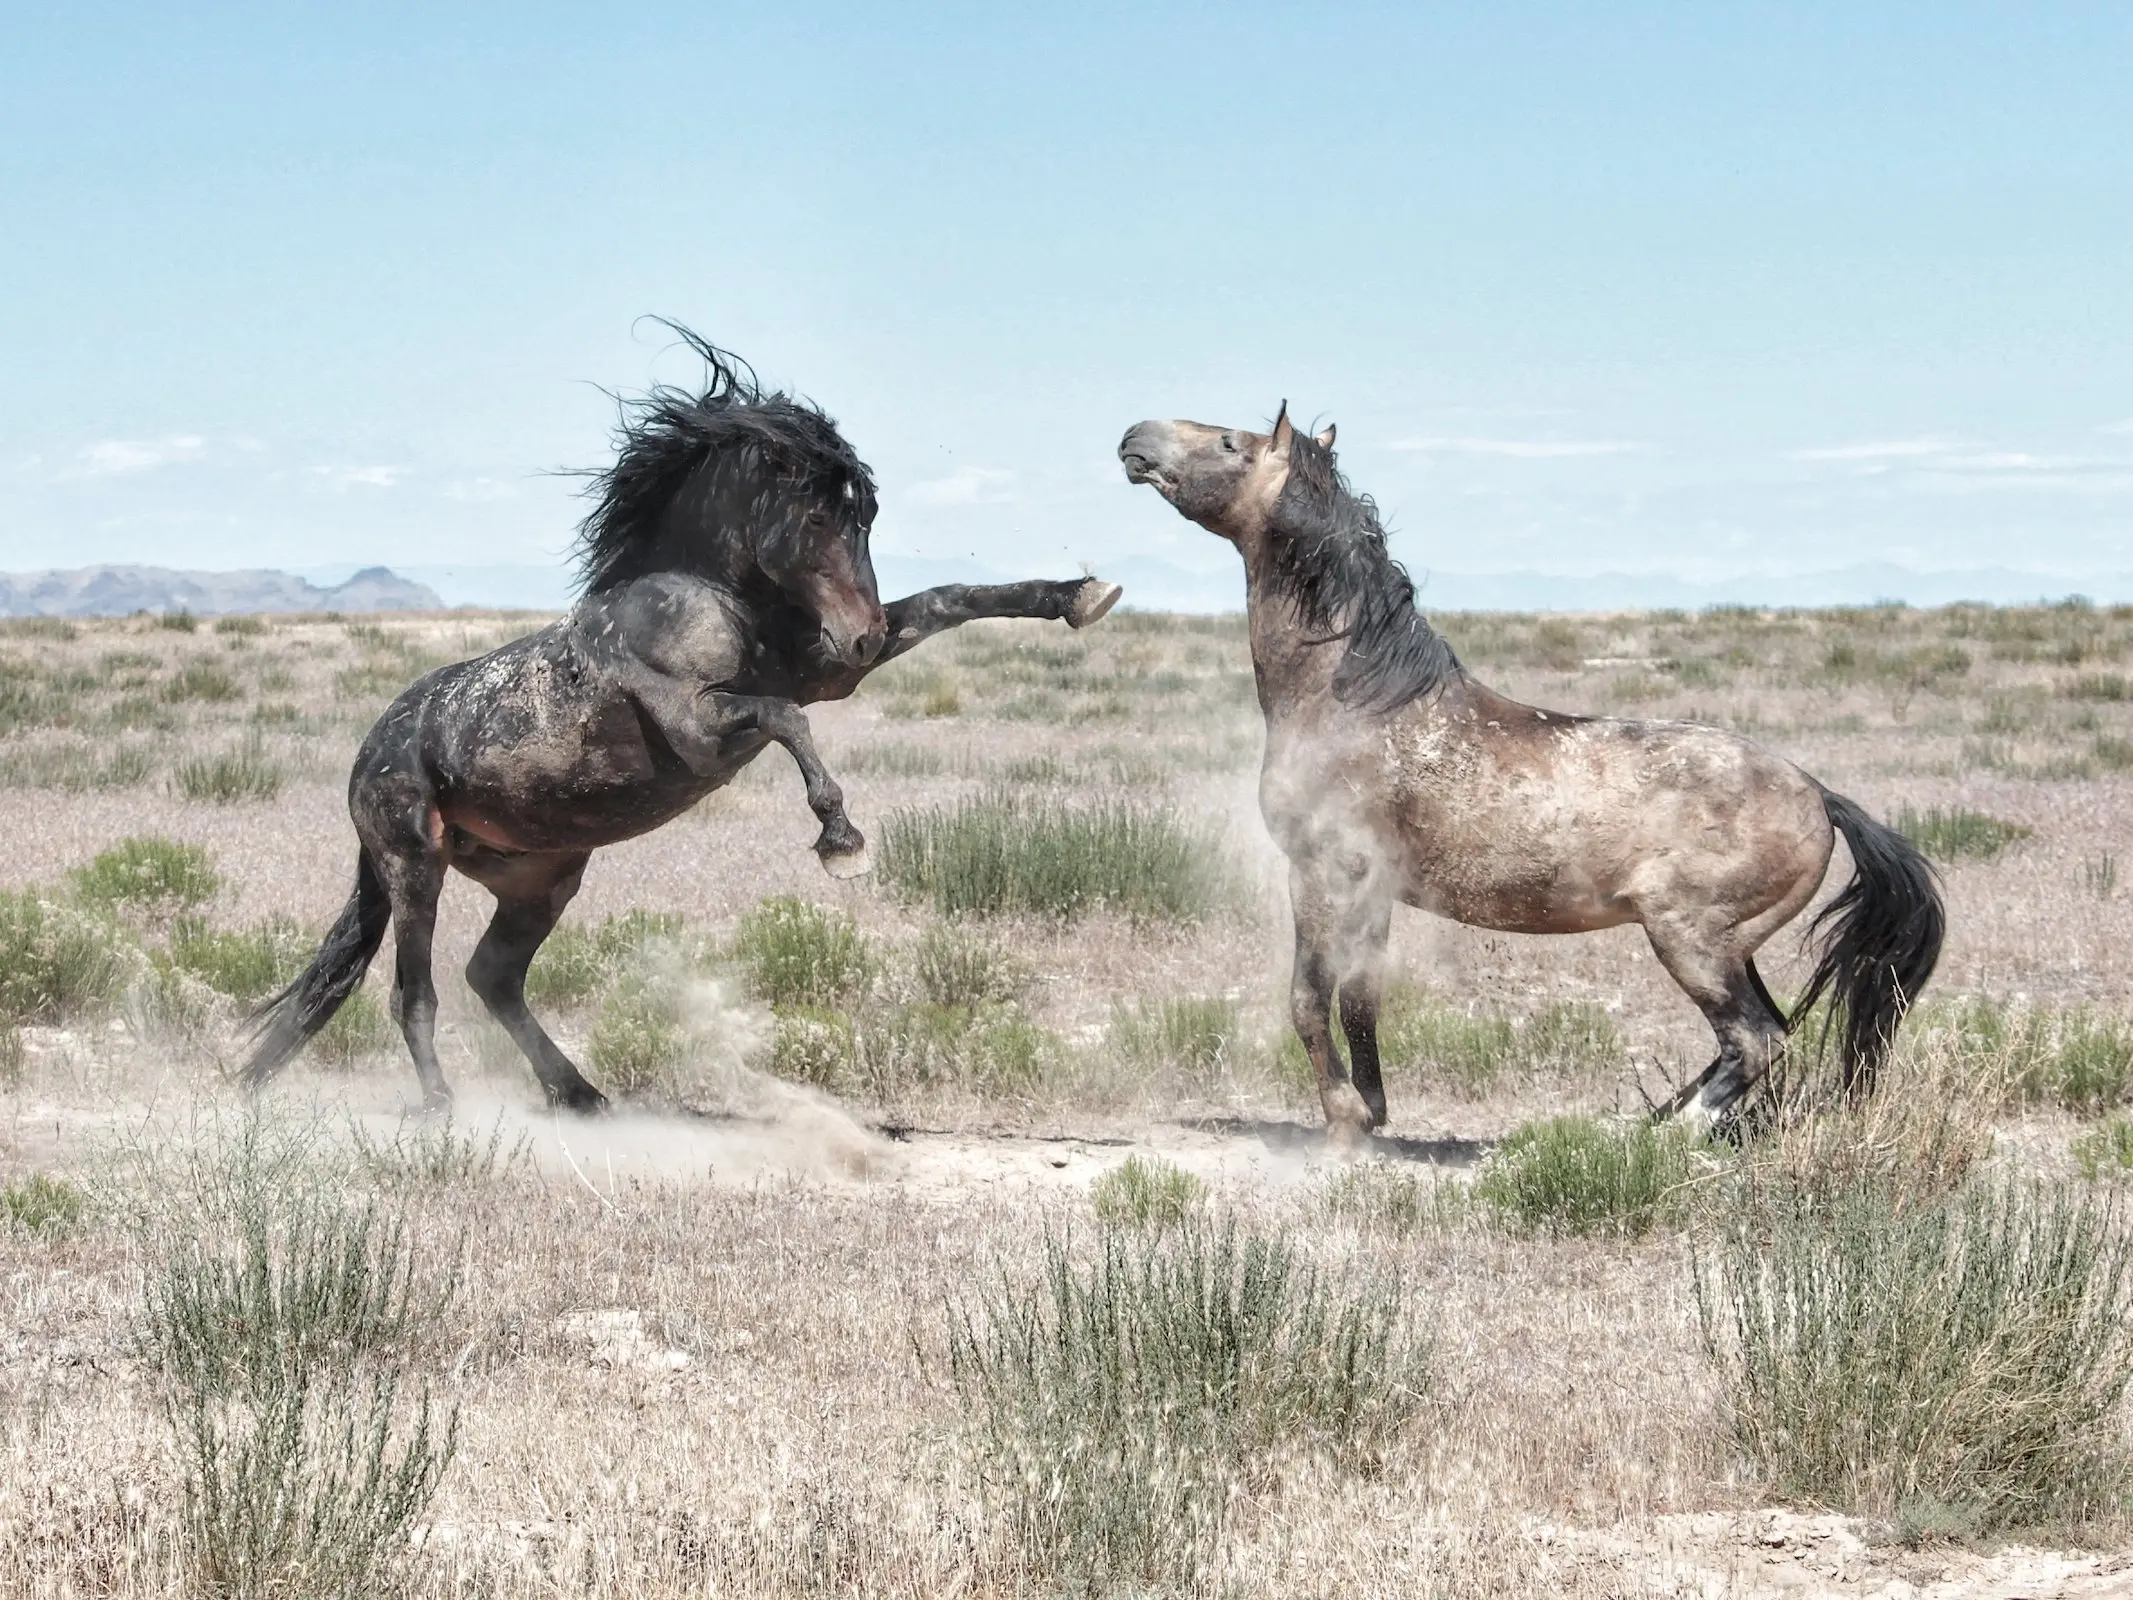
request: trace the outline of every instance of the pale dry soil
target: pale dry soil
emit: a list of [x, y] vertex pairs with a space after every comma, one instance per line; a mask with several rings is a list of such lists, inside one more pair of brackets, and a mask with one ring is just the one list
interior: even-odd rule
[[[446, 1068], [463, 1090], [459, 1117], [521, 1153], [500, 1177], [404, 1197], [432, 1262], [463, 1249], [463, 1284], [436, 1326], [433, 1377], [462, 1418], [459, 1450], [426, 1533], [441, 1593], [654, 1595], [827, 1587], [926, 1594], [988, 1588], [977, 1502], [952, 1449], [956, 1405], [942, 1373], [946, 1305], [973, 1285], [1033, 1268], [1046, 1230], [1090, 1229], [1089, 1183], [1132, 1153], [1159, 1153], [1208, 1181], [1214, 1206], [1286, 1235], [1314, 1259], [1398, 1275], [1436, 1332], [1443, 1395], [1374, 1479], [1286, 1484], [1245, 1511], [1233, 1577], [1250, 1594], [2077, 1596], [2133, 1593], [2133, 1555], [2112, 1549], [1898, 1548], [1867, 1523], [1769, 1502], [1731, 1456], [1699, 1334], [1684, 1239], [1548, 1242], [1465, 1225], [1381, 1235], [1333, 1218], [1322, 1199], [1333, 1157], [1298, 1086], [1241, 1070], [1178, 1101], [1154, 1092], [845, 1106], [739, 1067], [709, 1115], [627, 1106], [605, 1121], [551, 1120], [456, 978], [487, 914], [484, 894], [450, 885], [438, 938]], [[1946, 868], [1951, 932], [1938, 992], [2133, 1011], [2133, 893], [2110, 881], [2133, 836], [2133, 786], [2110, 752], [2133, 733], [2133, 704], [2068, 692], [2081, 675], [2122, 670], [2133, 618], [1892, 613], [1443, 620], [1471, 667], [1502, 690], [1554, 708], [1707, 719], [1743, 728], [1874, 810], [1967, 804], [2034, 830], [1999, 859]], [[987, 625], [938, 642], [812, 722], [859, 824], [993, 787], [1161, 801], [1217, 826], [1248, 887], [1236, 908], [1186, 927], [1006, 920], [995, 931], [1036, 973], [1031, 1015], [1096, 1052], [1115, 1004], [1134, 997], [1229, 995], [1275, 1032], [1287, 966], [1279, 868], [1253, 810], [1258, 728], [1238, 625], [1122, 615], [1084, 637], [1031, 625]], [[239, 694], [108, 732], [95, 709], [127, 690], [87, 689], [77, 718], [6, 735], [17, 755], [130, 740], [151, 751], [150, 773], [124, 788], [0, 787], [0, 887], [49, 884], [123, 836], [155, 832], [209, 847], [229, 882], [213, 912], [233, 925], [279, 911], [322, 926], [348, 893], [355, 850], [342, 799], [347, 757], [397, 680], [531, 625], [511, 617], [388, 620], [376, 637], [305, 619], [239, 639], [124, 623], [82, 625], [74, 639], [0, 638], [0, 657], [91, 673], [114, 652], [153, 658], [141, 696], [195, 658], [227, 664]], [[0, 1577], [13, 1593], [163, 1593], [164, 1572], [141, 1555], [173, 1519], [173, 1454], [134, 1340], [147, 1261], [134, 1232], [104, 1213], [53, 1239], [0, 1230]], [[1707, 1057], [1709, 1036], [1632, 930], [1558, 941], [1489, 934], [1405, 915], [1395, 934], [1404, 973], [1439, 996], [1521, 1012], [1560, 998], [1602, 1004], [1628, 1042], [1630, 1068], [1609, 1081], [1513, 1083], [1473, 1100], [1432, 1081], [1428, 1062], [1393, 1062], [1391, 1136], [1374, 1156], [1464, 1184], [1483, 1141], [1565, 1105], [1628, 1109]], [[117, 1022], [27, 1030], [26, 1064], [0, 1098], [0, 1177], [43, 1169], [105, 1194], [149, 1152], [216, 1136], [242, 1114], [219, 1076], [235, 1034], [178, 1044]], [[869, 883], [835, 884], [818, 871], [797, 779], [776, 750], [688, 819], [597, 856], [573, 917], [660, 909], [715, 937], [768, 894], [841, 906], [881, 941], [908, 940], [926, 916]], [[299, 1067], [266, 1113], [345, 1140], [350, 1125], [390, 1137], [414, 1082], [396, 1053], [346, 1075]], [[167, 776], [185, 754], [251, 738], [288, 774], [271, 803], [184, 802]], [[2048, 1115], [2003, 1129], [2003, 1156], [2063, 1167], [2071, 1119]], [[1956, 648], [1961, 671], [1832, 668], [1841, 641], [1869, 654]], [[1804, 968], [1789, 930], [1764, 966], [1781, 994]], [[562, 1016], [557, 1036], [581, 1046], [587, 1019]]]

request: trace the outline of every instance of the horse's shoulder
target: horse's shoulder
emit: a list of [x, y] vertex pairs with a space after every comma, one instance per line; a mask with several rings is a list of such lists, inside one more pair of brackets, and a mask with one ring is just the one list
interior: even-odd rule
[[714, 584], [687, 574], [665, 572], [647, 575], [582, 600], [569, 619], [573, 637], [596, 658], [624, 658], [659, 673], [701, 684], [727, 682], [746, 660], [750, 632], [747, 612], [736, 596]]

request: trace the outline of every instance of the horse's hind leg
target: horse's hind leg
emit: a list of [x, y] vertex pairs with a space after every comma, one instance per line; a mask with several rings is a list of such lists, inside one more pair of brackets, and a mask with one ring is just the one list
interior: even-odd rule
[[466, 969], [466, 979], [493, 1018], [504, 1028], [536, 1071], [549, 1103], [580, 1111], [598, 1111], [607, 1105], [606, 1097], [582, 1076], [578, 1068], [547, 1034], [525, 1003], [524, 986], [529, 965], [579, 888], [588, 857], [581, 854], [558, 863], [561, 872], [544, 891], [536, 884], [515, 882], [496, 886], [497, 908]]
[[1741, 949], [1732, 929], [1718, 934], [1649, 924], [1646, 931], [1663, 966], [1702, 1011], [1718, 1039], [1719, 1055], [1701, 1075], [1678, 1091], [1661, 1109], [1663, 1115], [1681, 1114], [1698, 1127], [1706, 1130], [1725, 1126], [1743, 1098], [1764, 1077], [1783, 1045], [1786, 1028], [1752, 966], [1749, 951]]
[[410, 1053], [422, 1089], [424, 1110], [448, 1109], [453, 1098], [439, 1067], [434, 1041], [437, 998], [432, 972], [432, 950], [437, 907], [445, 869], [441, 819], [428, 795], [364, 795], [358, 818], [365, 843], [376, 861], [390, 901], [396, 955], [391, 1009]]

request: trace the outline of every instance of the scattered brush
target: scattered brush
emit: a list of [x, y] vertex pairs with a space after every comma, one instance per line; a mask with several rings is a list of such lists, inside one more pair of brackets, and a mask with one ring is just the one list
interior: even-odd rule
[[1735, 1442], [1779, 1495], [1899, 1520], [1923, 1505], [1958, 1509], [1965, 1524], [1983, 1530], [2089, 1516], [2119, 1502], [2126, 1471], [2118, 1415], [2133, 1369], [2133, 1247], [2108, 1199], [2008, 1180], [1978, 1180], [1930, 1199], [1909, 1198], [1872, 1179], [1805, 1191], [1758, 1175], [1742, 1184], [1708, 1260], [1699, 1258], [1695, 1282], [1706, 1342], [1725, 1382]]
[[384, 1005], [367, 984], [355, 990], [305, 1048], [312, 1059], [344, 1070], [371, 1058], [390, 1048], [399, 1037]]
[[1964, 807], [1930, 807], [1922, 811], [1906, 805], [1894, 816], [1891, 825], [1929, 857], [1939, 862], [1992, 861], [2014, 844], [2033, 836], [2031, 828]]
[[954, 1089], [988, 1100], [1030, 1101], [1056, 1092], [1067, 1057], [1062, 1041], [1010, 1005], [948, 1006], [918, 1002], [870, 1005], [855, 1012], [816, 1007], [793, 1008], [779, 1015], [769, 1066], [774, 1075], [879, 1105], [893, 1105], [922, 1090]]
[[1328, 1179], [1320, 1195], [1327, 1215], [1364, 1232], [1380, 1232], [1403, 1238], [1427, 1228], [1453, 1226], [1471, 1213], [1470, 1195], [1464, 1184], [1439, 1180], [1387, 1162], [1377, 1161], [1345, 1165]]
[[1970, 1072], [2001, 1084], [2006, 1101], [2018, 1105], [2055, 1105], [2078, 1114], [2094, 1114], [2125, 1103], [2133, 1093], [2133, 1022], [2079, 1008], [2057, 1011], [2037, 1006], [2007, 1006], [1983, 997], [1929, 1013], [1922, 1033], [1928, 1044], [1948, 1051]]
[[396, 1189], [412, 1184], [437, 1189], [494, 1182], [531, 1162], [531, 1139], [523, 1132], [507, 1142], [500, 1117], [484, 1137], [475, 1131], [450, 1125], [402, 1127], [389, 1139], [377, 1139], [357, 1124], [351, 1124], [351, 1139], [358, 1163], [380, 1181]]
[[1481, 1098], [1510, 1077], [1551, 1078], [1590, 1081], [1620, 1070], [1627, 1058], [1619, 1031], [1604, 1009], [1585, 1002], [1555, 1002], [1526, 1018], [1495, 1011], [1472, 1013], [1445, 1004], [1413, 989], [1394, 988], [1380, 1013], [1380, 1052], [1387, 1069], [1416, 1073], [1429, 1085], [1463, 1098]]
[[31, 893], [0, 892], [0, 1025], [57, 1024], [102, 1012], [116, 999], [139, 966], [139, 957], [109, 921]]
[[48, 789], [77, 794], [133, 788], [149, 780], [157, 766], [150, 752], [139, 745], [123, 745], [113, 750], [99, 744], [38, 742], [0, 750], [0, 788]]
[[621, 973], [601, 1003], [588, 1044], [588, 1061], [608, 1087], [625, 1094], [642, 1092], [663, 1083], [683, 1060], [689, 1043], [682, 987], [672, 973], [632, 969]]
[[202, 659], [185, 662], [164, 685], [161, 698], [172, 703], [191, 701], [217, 704], [230, 702], [242, 698], [242, 690], [236, 679], [217, 662]]
[[1339, 1471], [1367, 1467], [1400, 1436], [1431, 1388], [1429, 1346], [1394, 1289], [1380, 1282], [1348, 1283], [1323, 1276], [1276, 1238], [1223, 1227], [1187, 1225], [1149, 1236], [1106, 1230], [1094, 1258], [1083, 1262], [1061, 1238], [1048, 1238], [1038, 1278], [1004, 1275], [996, 1286], [950, 1305], [948, 1373], [964, 1411], [965, 1439], [1010, 1543], [1031, 1577], [1049, 1588], [1097, 1594], [1188, 1586], [1218, 1590], [1229, 1519], [1253, 1489], [1277, 1482], [1284, 1465], [1314, 1459]]
[[76, 899], [91, 907], [163, 914], [189, 910], [212, 898], [223, 885], [212, 856], [204, 847], [157, 836], [135, 836], [124, 839], [69, 874]]
[[684, 925], [680, 915], [635, 910], [607, 918], [596, 930], [569, 924], [556, 928], [534, 959], [526, 977], [526, 997], [534, 1005], [572, 1008], [584, 1004], [614, 980], [619, 971], [642, 956], [652, 945], [680, 940]]
[[1634, 1237], [1685, 1218], [1687, 1185], [1709, 1169], [1689, 1135], [1677, 1126], [1642, 1119], [1624, 1122], [1589, 1116], [1562, 1116], [1520, 1127], [1500, 1142], [1485, 1162], [1474, 1188], [1475, 1199], [1521, 1229], [1558, 1234], [1606, 1233]]
[[177, 610], [160, 613], [156, 618], [156, 625], [159, 629], [176, 632], [189, 633], [196, 631], [198, 624], [197, 618], [187, 609], [181, 608]]
[[1090, 1197], [1095, 1216], [1105, 1224], [1143, 1229], [1159, 1229], [1180, 1225], [1197, 1212], [1207, 1199], [1207, 1184], [1169, 1161], [1154, 1157], [1130, 1156], [1123, 1163], [1099, 1176], [1091, 1186]]
[[786, 896], [764, 900], [741, 917], [732, 942], [732, 955], [746, 972], [752, 993], [776, 1008], [831, 1006], [861, 1000], [872, 985], [880, 963], [851, 915]]
[[1189, 1080], [1203, 1080], [1219, 1073], [1234, 1053], [1243, 1023], [1238, 1002], [1225, 998], [1176, 997], [1154, 1001], [1137, 1000], [1130, 1006], [1114, 1005], [1109, 1034], [1110, 1046], [1121, 1058], [1143, 1073], [1171, 1073]]
[[1137, 919], [1188, 921], [1210, 914], [1231, 895], [1228, 870], [1212, 836], [1165, 810], [1123, 801], [1080, 808], [1003, 791], [965, 800], [956, 806], [892, 812], [881, 832], [878, 872], [884, 885], [907, 898], [926, 901], [943, 917], [1019, 912], [1071, 919], [1103, 906]]
[[305, 965], [319, 942], [291, 918], [275, 916], [242, 930], [217, 929], [198, 916], [182, 916], [174, 922], [164, 955], [172, 966], [196, 978], [219, 993], [246, 1005], [256, 1003], [284, 987]]
[[2133, 1175], [2133, 1119], [2113, 1117], [2083, 1131], [2073, 1140], [2070, 1152], [2083, 1175], [2092, 1182], [2107, 1179], [2122, 1180]]

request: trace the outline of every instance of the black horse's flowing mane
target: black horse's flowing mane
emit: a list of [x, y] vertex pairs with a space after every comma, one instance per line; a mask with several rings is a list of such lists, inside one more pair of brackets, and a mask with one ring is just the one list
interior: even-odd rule
[[[576, 554], [580, 587], [588, 595], [615, 587], [650, 572], [671, 569], [687, 557], [716, 558], [720, 522], [728, 515], [761, 510], [761, 492], [781, 480], [846, 503], [864, 527], [875, 513], [875, 484], [869, 469], [819, 406], [779, 391], [765, 391], [748, 363], [675, 323], [663, 323], [704, 361], [708, 374], [700, 393], [661, 384], [639, 398], [616, 397], [619, 414], [614, 465], [584, 473], [593, 507], [580, 526]], [[666, 513], [706, 468], [715, 478], [701, 497], [705, 525], [692, 531], [687, 552], [670, 547]]]
[[1462, 669], [1450, 645], [1434, 631], [1416, 607], [1414, 585], [1404, 568], [1390, 556], [1374, 500], [1353, 492], [1337, 468], [1332, 451], [1299, 429], [1291, 441], [1289, 475], [1274, 509], [1271, 556], [1276, 580], [1306, 627], [1349, 641], [1332, 683], [1338, 699], [1372, 710], [1392, 710], [1436, 689]]

